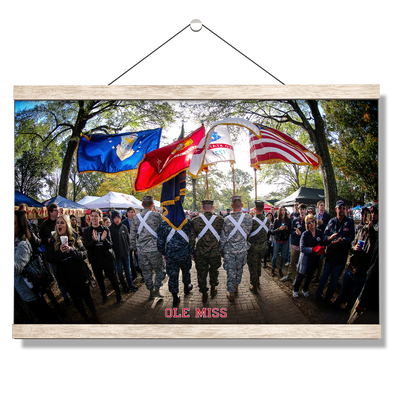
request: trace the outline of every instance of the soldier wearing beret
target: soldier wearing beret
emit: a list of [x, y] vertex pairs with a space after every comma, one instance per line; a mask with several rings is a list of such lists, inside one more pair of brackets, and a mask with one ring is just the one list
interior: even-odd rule
[[201, 214], [192, 220], [189, 241], [191, 247], [194, 248], [194, 257], [197, 273], [199, 290], [202, 295], [202, 301], [206, 302], [208, 297], [207, 276], [209, 274], [211, 290], [211, 296], [213, 297], [217, 294], [218, 278], [219, 273], [218, 270], [221, 265], [221, 250], [219, 242], [224, 220], [222, 216], [213, 214], [214, 207], [212, 200], [202, 200], [202, 208], [204, 215]]
[[224, 219], [224, 223], [221, 234], [220, 241], [221, 249], [224, 260], [223, 266], [227, 273], [227, 296], [230, 301], [234, 301], [235, 295], [238, 290], [238, 286], [241, 282], [243, 272], [243, 268], [246, 263], [247, 252], [250, 246], [247, 240], [252, 228], [252, 219], [250, 215], [242, 213], [242, 203], [241, 196], [233, 196], [231, 205], [233, 212]]
[[251, 245], [248, 251], [247, 258], [247, 263], [249, 268], [251, 285], [250, 290], [256, 295], [260, 286], [259, 279], [261, 275], [261, 261], [263, 258], [267, 248], [267, 239], [271, 221], [263, 214], [264, 206], [264, 201], [255, 200], [255, 208], [256, 214], [252, 221], [252, 227], [248, 241]]
[[[166, 273], [164, 262], [161, 252], [157, 249], [157, 231], [163, 219], [161, 214], [157, 212], [151, 212], [154, 204], [153, 196], [144, 196], [142, 200], [143, 211], [135, 216], [131, 222], [130, 235], [130, 244], [131, 250], [137, 253], [146, 287], [150, 293], [150, 299], [157, 297], [163, 297], [159, 291], [165, 277]], [[153, 270], [155, 274], [153, 282]]]

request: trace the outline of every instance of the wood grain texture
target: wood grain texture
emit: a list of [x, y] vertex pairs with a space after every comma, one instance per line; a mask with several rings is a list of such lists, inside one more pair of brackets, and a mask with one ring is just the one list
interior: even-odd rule
[[25, 325], [13, 324], [12, 337], [17, 339], [70, 338], [76, 339], [91, 338], [101, 339], [106, 338], [132, 338], [185, 339], [189, 338], [206, 339], [235, 339], [239, 338], [254, 339], [301, 339], [305, 338], [312, 339], [381, 339], [381, 325], [375, 325], [179, 325], [175, 324], [167, 325]]
[[165, 100], [206, 99], [266, 99], [345, 99], [380, 99], [380, 85], [207, 85], [177, 85], [165, 86], [161, 85], [131, 86], [116, 86], [14, 86], [14, 100]]

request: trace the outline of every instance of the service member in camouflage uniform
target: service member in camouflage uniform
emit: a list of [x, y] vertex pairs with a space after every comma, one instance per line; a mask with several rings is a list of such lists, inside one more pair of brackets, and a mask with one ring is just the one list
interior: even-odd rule
[[247, 240], [252, 228], [252, 219], [250, 215], [242, 213], [241, 209], [243, 205], [241, 200], [241, 196], [233, 196], [231, 206], [234, 212], [225, 218], [220, 239], [221, 250], [223, 255], [224, 261], [223, 267], [227, 273], [227, 296], [230, 301], [234, 301], [235, 295], [238, 290], [238, 286], [241, 282], [243, 272], [243, 268], [246, 263], [247, 250], [251, 247]]
[[251, 246], [248, 251], [247, 256], [247, 263], [249, 268], [251, 285], [250, 290], [256, 295], [260, 286], [259, 279], [261, 275], [261, 261], [263, 258], [267, 248], [267, 237], [271, 222], [263, 213], [264, 207], [264, 202], [255, 200], [255, 204], [256, 214], [252, 221], [252, 228], [250, 233], [249, 242]]
[[180, 303], [179, 290], [179, 271], [182, 270], [182, 281], [184, 284], [184, 293], [188, 295], [192, 288], [190, 271], [192, 263], [191, 257], [193, 250], [189, 243], [189, 237], [191, 225], [191, 221], [187, 219], [187, 221], [180, 230], [176, 230], [170, 226], [168, 222], [164, 220], [161, 224], [157, 232], [157, 246], [159, 251], [165, 256], [166, 262], [166, 272], [169, 278], [168, 284], [169, 290], [173, 296], [173, 305], [176, 306]]
[[[208, 296], [207, 278], [208, 272], [210, 277], [211, 295], [213, 298], [217, 292], [219, 269], [221, 265], [221, 250], [219, 242], [221, 232], [224, 221], [222, 216], [213, 214], [214, 209], [212, 200], [202, 200], [202, 209], [205, 215], [199, 215], [192, 220], [189, 241], [191, 247], [194, 248], [194, 257], [197, 273], [199, 290], [202, 295], [202, 301], [206, 303]], [[195, 246], [196, 238], [199, 240]]]
[[[161, 213], [151, 211], [154, 202], [152, 196], [144, 196], [142, 200], [143, 211], [135, 216], [131, 222], [130, 233], [130, 247], [132, 251], [137, 252], [138, 257], [146, 287], [150, 292], [150, 299], [157, 297], [164, 297], [160, 294], [159, 290], [163, 283], [166, 273], [163, 258], [157, 247], [157, 231], [163, 220]], [[153, 281], [153, 270], [155, 273], [154, 283]]]

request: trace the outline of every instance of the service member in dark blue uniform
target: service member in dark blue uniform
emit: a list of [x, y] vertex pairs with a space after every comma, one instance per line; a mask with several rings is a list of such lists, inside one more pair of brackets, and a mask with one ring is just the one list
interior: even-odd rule
[[192, 288], [190, 271], [192, 264], [191, 256], [193, 252], [193, 248], [189, 244], [189, 238], [191, 225], [191, 221], [189, 220], [184, 224], [180, 230], [176, 230], [169, 225], [164, 219], [157, 231], [157, 246], [159, 251], [165, 256], [166, 262], [166, 272], [169, 278], [168, 284], [169, 290], [173, 296], [173, 305], [177, 306], [180, 300], [178, 293], [179, 293], [179, 272], [182, 271], [182, 281], [184, 285], [184, 293], [188, 295]]

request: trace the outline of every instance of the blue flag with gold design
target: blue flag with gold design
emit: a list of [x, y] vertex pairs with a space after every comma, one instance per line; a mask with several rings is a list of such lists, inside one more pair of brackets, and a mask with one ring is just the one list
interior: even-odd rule
[[[169, 224], [169, 225], [176, 229], [181, 229], [187, 221], [183, 206], [186, 188], [186, 171], [183, 171], [173, 178], [167, 181], [162, 184], [161, 205], [164, 209], [163, 217]], [[182, 123], [181, 133], [178, 138], [178, 140], [184, 139], [184, 124]]]
[[164, 209], [163, 216], [170, 226], [177, 230], [181, 229], [187, 222], [187, 219], [183, 207], [186, 188], [186, 171], [183, 171], [176, 176], [162, 184], [161, 205]]
[[136, 132], [130, 132], [112, 135], [97, 134], [83, 135], [80, 139], [77, 151], [77, 170], [79, 173], [96, 171], [106, 173], [116, 173], [136, 169], [138, 165], [143, 159], [145, 154], [159, 148], [162, 128]]

